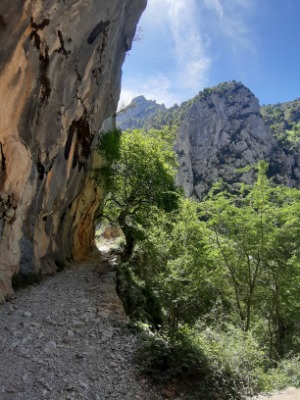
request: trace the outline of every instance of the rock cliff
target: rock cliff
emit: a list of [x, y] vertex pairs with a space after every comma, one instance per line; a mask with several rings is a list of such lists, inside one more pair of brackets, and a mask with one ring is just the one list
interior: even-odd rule
[[[254, 179], [254, 172], [238, 172], [241, 168], [255, 164], [262, 159], [266, 160], [269, 164], [269, 176], [279, 183], [298, 187], [300, 180], [300, 100], [280, 104], [261, 107], [253, 93], [241, 83], [234, 81], [220, 84], [216, 87], [205, 89], [192, 99], [168, 109], [159, 109], [150, 115], [140, 109], [138, 121], [131, 120], [131, 127], [142, 127], [146, 129], [152, 127], [159, 128], [165, 125], [176, 127], [176, 151], [178, 155], [179, 167], [177, 178], [178, 185], [183, 187], [188, 196], [194, 196], [201, 199], [208, 191], [212, 183], [220, 179], [230, 184], [241, 181], [251, 183]], [[142, 105], [146, 111], [151, 103], [145, 101]], [[126, 117], [126, 111], [122, 117], [124, 129], [129, 127], [124, 124]]]
[[120, 91], [121, 66], [134, 36], [137, 22], [146, 4], [146, 0], [45, 0], [1, 0], [0, 7], [0, 224], [0, 299], [12, 292], [11, 280], [14, 273], [52, 272], [67, 259], [81, 260], [85, 258], [93, 246], [94, 233], [93, 220], [101, 194], [99, 189], [93, 183], [91, 171], [93, 164], [97, 161], [92, 147], [105, 120], [115, 113]]
[[183, 117], [178, 129], [176, 145], [179, 161], [179, 171], [177, 176], [178, 184], [184, 188], [186, 193], [201, 199], [211, 186], [211, 183], [221, 179], [231, 185], [237, 182], [251, 183], [254, 179], [254, 171], [240, 173], [239, 169], [256, 164], [260, 159], [269, 162], [269, 176], [273, 178], [276, 183], [292, 186], [298, 186], [299, 182], [297, 145], [284, 147], [266, 119], [257, 99], [250, 90], [240, 83], [234, 82], [224, 83], [210, 89], [206, 89], [193, 99]]
[[268, 159], [275, 144], [271, 131], [267, 129], [263, 119], [260, 113], [258, 100], [254, 96], [245, 86], [233, 82], [228, 84], [221, 85], [216, 89], [208, 89], [200, 93], [188, 109], [179, 127], [177, 138], [177, 150], [180, 165], [178, 176], [178, 184], [183, 187], [188, 195], [194, 195], [200, 198], [206, 193], [212, 183], [221, 178], [229, 183], [233, 183], [242, 180], [249, 183], [253, 178], [251, 172], [240, 174], [235, 169], [255, 164], [259, 159]]

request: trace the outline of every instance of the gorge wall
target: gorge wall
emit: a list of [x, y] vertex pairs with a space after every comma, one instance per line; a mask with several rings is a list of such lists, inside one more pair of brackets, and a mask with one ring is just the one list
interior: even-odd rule
[[[240, 171], [246, 167], [256, 165], [260, 159], [269, 163], [268, 175], [273, 178], [275, 183], [298, 187], [300, 182], [299, 157], [299, 138], [289, 142], [284, 125], [281, 129], [282, 138], [287, 139], [285, 143], [273, 129], [274, 119], [265, 117], [264, 107], [260, 107], [258, 100], [250, 90], [242, 84], [237, 82], [227, 82], [199, 93], [185, 113], [179, 126], [177, 135], [176, 146], [179, 162], [179, 171], [177, 176], [178, 184], [184, 188], [186, 193], [200, 199], [207, 193], [213, 183], [221, 179], [226, 183], [233, 185], [238, 182], [252, 183], [255, 179], [255, 170]], [[291, 111], [292, 108], [298, 109], [299, 105], [297, 101], [271, 107], [272, 110], [277, 107]]]
[[269, 164], [268, 175], [273, 178], [276, 183], [299, 187], [300, 181], [300, 98], [290, 102], [260, 107], [258, 100], [250, 90], [241, 83], [233, 81], [219, 84], [215, 87], [205, 89], [193, 98], [181, 104], [167, 109], [163, 106], [159, 107], [156, 103], [145, 99], [141, 102], [139, 97], [133, 100], [129, 108], [119, 115], [116, 121], [121, 128], [137, 128], [141, 127], [146, 130], [150, 128], [161, 128], [165, 126], [175, 127], [176, 133], [176, 149], [179, 165], [177, 176], [177, 182], [179, 186], [183, 187], [187, 195], [202, 199], [213, 183], [221, 179], [230, 185], [240, 182], [252, 183], [255, 178], [254, 170], [241, 172], [244, 167], [255, 165], [260, 160], [266, 160]]
[[255, 164], [260, 160], [270, 160], [277, 152], [276, 142], [271, 131], [266, 125], [260, 111], [259, 102], [247, 87], [234, 81], [203, 91], [187, 110], [179, 126], [176, 144], [179, 162], [179, 171], [177, 176], [178, 184], [184, 188], [187, 194], [200, 198], [210, 189], [212, 183], [221, 179], [230, 184], [242, 181], [250, 184], [254, 179], [254, 171], [241, 172], [237, 170]]
[[146, 0], [1, 0], [0, 7], [0, 252], [0, 300], [12, 292], [11, 280], [14, 273], [53, 272], [65, 259], [83, 260], [93, 247], [94, 233], [94, 216], [101, 194], [92, 179], [92, 167], [97, 162], [93, 146], [105, 120], [115, 113], [120, 91], [121, 67], [134, 36], [137, 22], [146, 5]]

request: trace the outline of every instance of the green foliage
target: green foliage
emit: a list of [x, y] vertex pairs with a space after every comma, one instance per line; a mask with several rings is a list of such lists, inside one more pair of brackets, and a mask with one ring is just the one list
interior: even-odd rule
[[287, 138], [290, 142], [294, 142], [297, 143], [300, 137], [300, 121], [298, 122], [296, 124], [296, 122], [292, 124], [291, 129], [285, 131], [287, 136]]
[[161, 333], [151, 334], [143, 333], [142, 338], [143, 342], [137, 354], [137, 357], [142, 367], [144, 372], [151, 376], [154, 380], [168, 381], [169, 379], [179, 377], [184, 379], [192, 377], [204, 375], [206, 367], [208, 368], [205, 357], [201, 351], [201, 348], [197, 346], [190, 334], [183, 330], [171, 336]]
[[114, 185], [114, 175], [112, 170], [113, 166], [120, 158], [121, 132], [120, 130], [115, 130], [108, 132], [104, 133], [98, 140], [96, 149], [99, 154], [105, 159], [104, 164], [100, 167], [94, 170], [94, 177], [98, 184], [107, 192], [111, 190]]
[[269, 369], [266, 373], [262, 374], [263, 387], [265, 391], [280, 390], [284, 389], [288, 387], [293, 387], [300, 388], [300, 360], [299, 356], [294, 356], [294, 357], [281, 360], [276, 368]]
[[284, 150], [288, 152], [293, 149], [298, 142], [300, 137], [300, 98], [288, 103], [280, 103], [273, 105], [268, 105], [261, 108], [261, 113], [266, 123], [272, 130], [276, 139], [278, 139], [280, 145]]
[[249, 331], [260, 317], [268, 321], [269, 329], [269, 353], [272, 358], [278, 358], [291, 349], [291, 336], [296, 319], [300, 317], [298, 304], [294, 296], [299, 289], [299, 228], [299, 192], [295, 189], [279, 187], [273, 187], [266, 177], [266, 163], [260, 163], [258, 167], [258, 179], [251, 189], [242, 185], [236, 193], [218, 192], [218, 186], [212, 190], [207, 200], [201, 204], [202, 214], [207, 220], [208, 225], [214, 233], [213, 240], [217, 250], [216, 260], [227, 272], [227, 280], [232, 290], [227, 292], [235, 303], [240, 325], [245, 331]]
[[122, 260], [127, 261], [131, 256], [136, 241], [143, 237], [143, 229], [148, 225], [158, 209], [170, 211], [176, 208], [178, 198], [174, 182], [176, 159], [173, 149], [173, 133], [166, 129], [161, 131], [151, 130], [147, 132], [137, 130], [125, 132], [121, 134], [117, 131], [107, 133], [99, 143], [98, 151], [103, 153], [107, 161], [103, 174], [103, 169], [96, 171], [96, 179], [101, 183], [102, 179], [106, 184], [107, 192], [100, 215], [104, 216], [112, 222], [118, 223], [124, 234], [126, 242]]
[[[167, 133], [152, 130], [147, 133], [136, 130], [134, 131], [127, 131], [122, 134], [118, 131], [108, 132], [100, 141], [98, 147], [98, 151], [104, 154], [113, 184], [110, 188], [113, 202], [120, 208], [142, 209], [151, 206], [164, 207], [176, 198], [170, 192], [174, 187], [174, 177], [176, 161], [174, 152], [172, 150], [172, 144], [167, 141], [170, 139]], [[102, 177], [100, 173], [99, 180], [101, 182]]]
[[117, 269], [117, 290], [118, 294], [122, 300], [126, 313], [135, 324], [140, 322], [149, 324], [154, 329], [161, 325], [162, 319], [161, 307], [148, 284], [144, 281], [138, 278], [138, 277], [127, 264], [120, 264]]
[[101, 155], [105, 156], [106, 162], [111, 165], [114, 162], [120, 159], [120, 153], [121, 135], [121, 131], [116, 129], [116, 130], [111, 131], [103, 133], [101, 137], [99, 139], [97, 145], [97, 150]]
[[208, 239], [209, 233], [204, 223], [200, 222], [197, 216], [198, 203], [187, 199], [182, 199], [175, 213], [160, 213], [147, 230], [144, 240], [140, 242], [137, 254], [133, 261], [134, 265], [133, 271], [151, 287], [161, 306], [163, 315], [163, 328], [172, 333], [176, 332], [181, 323], [187, 323], [192, 324], [200, 315], [204, 315], [213, 305], [218, 295], [218, 284], [222, 278], [222, 273], [213, 262], [214, 252]]
[[300, 365], [299, 356], [283, 360], [274, 368], [267, 369], [269, 361], [265, 351], [251, 332], [244, 332], [231, 324], [226, 324], [221, 328], [191, 329], [186, 326], [181, 328], [175, 335], [167, 335], [159, 332], [153, 333], [145, 328], [141, 337], [142, 343], [137, 354], [137, 359], [141, 366], [142, 370], [154, 380], [164, 383], [169, 381], [173, 378], [179, 378], [186, 383], [186, 389], [189, 393], [188, 398], [193, 399], [203, 398], [210, 399], [236, 399], [254, 395], [262, 391], [280, 390], [290, 386], [300, 387]]
[[245, 333], [232, 326], [227, 326], [225, 331], [218, 331], [207, 328], [203, 332], [184, 326], [174, 335], [166, 335], [162, 333], [152, 334], [146, 331], [142, 336], [142, 343], [137, 356], [144, 372], [149, 375], [155, 380], [166, 382], [173, 378], [180, 378], [187, 383], [191, 398], [224, 399], [238, 398], [248, 395], [253, 395], [263, 388], [265, 376], [263, 371], [265, 362], [265, 355], [251, 333]]
[[265, 353], [251, 332], [244, 332], [240, 329], [228, 324], [224, 324], [221, 330], [207, 328], [204, 332], [200, 332], [198, 339], [199, 343], [205, 354], [209, 360], [209, 365], [214, 367], [215, 375], [220, 377], [221, 380], [230, 378], [234, 383], [236, 391], [244, 395], [252, 395], [262, 389], [262, 382], [260, 378], [266, 363], [266, 358]]
[[135, 241], [134, 251], [128, 262], [120, 264], [118, 276], [119, 291], [127, 311], [138, 326], [144, 329], [142, 345], [138, 357], [144, 372], [154, 378], [165, 382], [174, 378], [185, 379], [190, 398], [229, 399], [252, 395], [263, 390], [299, 384], [299, 360], [295, 355], [300, 351], [300, 341], [298, 336], [300, 277], [300, 194], [298, 190], [274, 185], [267, 177], [268, 165], [262, 161], [257, 165], [257, 180], [251, 187], [241, 183], [226, 191], [222, 182], [215, 184], [206, 199], [201, 203], [180, 197], [174, 190], [174, 160], [171, 147], [172, 135], [155, 131], [151, 133], [129, 132], [121, 136], [120, 158], [111, 165], [116, 191], [111, 191], [107, 200], [109, 215], [115, 215], [126, 235], [127, 226]]

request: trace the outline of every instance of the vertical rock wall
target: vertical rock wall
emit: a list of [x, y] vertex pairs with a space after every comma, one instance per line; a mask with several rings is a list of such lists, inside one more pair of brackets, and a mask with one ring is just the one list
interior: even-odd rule
[[0, 299], [11, 293], [11, 277], [16, 272], [27, 273], [40, 271], [51, 272], [59, 262], [69, 258], [80, 260], [85, 258], [93, 246], [94, 232], [93, 219], [101, 194], [91, 178], [91, 170], [96, 157], [93, 151], [93, 145], [104, 121], [115, 112], [120, 90], [121, 66], [134, 36], [137, 22], [146, 4], [145, 0], [1, 0], [0, 5]]
[[241, 173], [237, 170], [247, 166], [254, 165], [260, 160], [270, 160], [276, 144], [272, 133], [267, 127], [260, 112], [259, 102], [249, 89], [237, 82], [222, 83], [216, 87], [199, 93], [198, 97], [188, 109], [183, 118], [177, 134], [177, 151], [179, 159], [179, 171], [177, 177], [177, 182], [179, 186], [183, 187], [187, 195], [201, 199], [208, 191], [213, 183], [221, 179], [230, 184], [243, 181], [249, 184], [255, 179], [253, 171]]

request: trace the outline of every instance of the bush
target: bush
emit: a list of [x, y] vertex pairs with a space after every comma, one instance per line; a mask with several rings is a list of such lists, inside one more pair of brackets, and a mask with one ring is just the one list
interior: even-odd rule
[[155, 330], [162, 322], [161, 307], [148, 284], [137, 277], [132, 270], [129, 263], [121, 263], [117, 269], [117, 291], [122, 301], [126, 314], [130, 316], [131, 320], [135, 323], [139, 322], [150, 324]]
[[190, 398], [223, 399], [236, 399], [251, 395], [261, 390], [264, 382], [261, 378], [265, 359], [264, 354], [259, 348], [251, 334], [246, 334], [230, 325], [225, 333], [208, 330], [198, 332], [187, 327], [181, 328], [177, 334], [171, 337], [160, 333], [144, 333], [142, 344], [138, 353], [137, 358], [144, 372], [156, 381], [167, 383], [173, 378], [179, 378], [187, 383]]
[[200, 348], [195, 343], [191, 335], [190, 336], [187, 332], [183, 330], [172, 337], [161, 333], [144, 332], [142, 336], [142, 344], [137, 354], [137, 360], [141, 365], [144, 372], [156, 381], [164, 382], [177, 377], [183, 378], [200, 377], [204, 377], [207, 367], [206, 360]]
[[277, 367], [269, 370], [262, 376], [264, 385], [264, 390], [267, 391], [277, 390], [281, 390], [287, 387], [293, 386], [294, 387], [300, 387], [300, 356], [296, 356], [291, 358], [280, 361]]
[[202, 348], [204, 353], [209, 361], [209, 365], [213, 367], [215, 377], [221, 381], [228, 380], [232, 381], [236, 391], [243, 395], [249, 396], [261, 391], [264, 387], [264, 383], [261, 378], [265, 366], [266, 360], [265, 352], [261, 348], [250, 332], [243, 332], [242, 330], [231, 325], [227, 325], [219, 332], [215, 330], [207, 329], [199, 334], [198, 338], [199, 344]]

